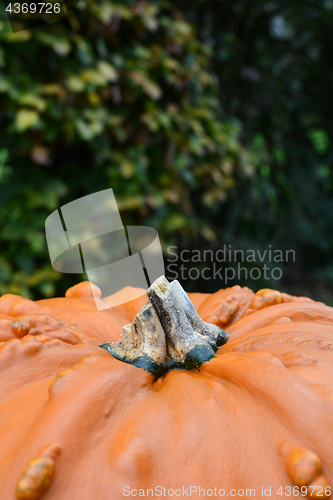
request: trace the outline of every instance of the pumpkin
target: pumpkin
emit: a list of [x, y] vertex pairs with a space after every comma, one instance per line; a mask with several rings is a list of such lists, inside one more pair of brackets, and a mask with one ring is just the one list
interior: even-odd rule
[[[190, 293], [191, 306], [180, 287], [161, 281], [152, 285], [147, 297], [131, 299], [135, 295], [129, 286], [118, 293], [127, 303], [97, 312], [90, 283], [84, 282], [67, 291], [65, 297], [33, 302], [14, 295], [0, 297], [0, 500], [64, 500], [119, 499], [129, 496], [233, 497], [280, 498], [286, 497], [330, 498], [333, 482], [333, 308], [303, 297], [295, 297], [272, 290], [253, 291], [236, 286], [212, 294]], [[186, 356], [197, 344], [206, 345], [203, 358]], [[158, 364], [158, 370], [150, 363], [135, 367], [135, 361], [143, 354]], [[187, 329], [192, 326], [189, 344], [182, 333]], [[111, 305], [115, 298], [111, 296], [101, 300]]]

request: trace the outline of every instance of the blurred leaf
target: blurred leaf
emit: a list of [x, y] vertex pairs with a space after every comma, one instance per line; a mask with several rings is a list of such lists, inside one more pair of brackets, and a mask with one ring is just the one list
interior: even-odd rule
[[131, 79], [142, 88], [145, 93], [154, 100], [157, 100], [161, 98], [162, 92], [161, 88], [155, 83], [146, 76], [143, 72], [137, 71], [131, 71], [129, 75], [130, 79]]
[[15, 121], [16, 130], [19, 132], [23, 132], [29, 128], [33, 128], [38, 126], [40, 122], [39, 118], [39, 114], [36, 111], [28, 109], [19, 109], [16, 114]]
[[[70, 53], [71, 49], [71, 44], [69, 40], [63, 35], [56, 32], [55, 33], [42, 31], [38, 30], [36, 33], [36, 38], [43, 43], [50, 46], [54, 51], [58, 55], [62, 57], [66, 56]], [[18, 33], [24, 33], [23, 31]]]
[[37, 109], [37, 111], [41, 112], [45, 111], [47, 104], [45, 100], [40, 97], [36, 95], [30, 94], [24, 94], [19, 97], [18, 102], [19, 104], [33, 107]]
[[325, 130], [321, 129], [312, 129], [308, 131], [308, 136], [312, 142], [314, 148], [315, 148], [318, 153], [322, 155], [326, 153], [329, 145], [329, 141], [328, 136]]

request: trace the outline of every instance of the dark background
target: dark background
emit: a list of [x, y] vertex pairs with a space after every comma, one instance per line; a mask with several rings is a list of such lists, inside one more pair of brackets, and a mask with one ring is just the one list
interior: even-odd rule
[[[52, 269], [47, 251], [44, 228], [45, 219], [56, 208], [81, 196], [110, 187], [114, 189], [124, 224], [147, 224], [158, 230], [166, 255], [169, 244], [189, 249], [218, 249], [226, 243], [237, 249], [295, 249], [296, 261], [280, 264], [284, 276], [279, 280], [240, 280], [239, 284], [258, 290], [263, 287], [276, 288], [289, 293], [306, 295], [333, 305], [332, 224], [333, 220], [332, 179], [333, 1], [303, 0], [299, 2], [281, 1], [178, 0], [172, 3], [153, 1], [95, 1], [81, 1], [67, 17], [34, 29], [13, 33], [3, 11], [0, 27], [0, 293], [17, 293], [35, 299], [64, 293], [66, 288], [84, 278], [78, 275], [61, 275]], [[222, 282], [197, 279], [182, 282], [187, 290], [213, 291], [226, 285]]]

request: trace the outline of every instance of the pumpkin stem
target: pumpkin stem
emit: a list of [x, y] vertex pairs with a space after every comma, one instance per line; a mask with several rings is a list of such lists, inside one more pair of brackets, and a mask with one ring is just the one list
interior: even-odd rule
[[206, 323], [201, 319], [192, 303], [178, 281], [170, 282], [162, 275], [147, 289], [148, 302], [135, 317], [132, 323], [123, 327], [120, 341], [116, 343], [108, 343], [100, 345], [117, 359], [142, 368], [155, 375], [159, 375], [171, 368], [181, 368], [190, 369], [197, 368], [213, 357], [219, 346], [225, 343], [228, 335], [222, 329], [215, 325]]

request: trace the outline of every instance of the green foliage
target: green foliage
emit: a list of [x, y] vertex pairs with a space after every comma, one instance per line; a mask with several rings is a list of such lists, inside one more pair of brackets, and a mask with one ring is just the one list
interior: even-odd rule
[[243, 141], [254, 148], [259, 162], [249, 183], [248, 178], [237, 177], [237, 192], [233, 193], [221, 214], [221, 233], [239, 248], [255, 243], [265, 246], [271, 244], [279, 248], [295, 248], [297, 261], [286, 271], [284, 285], [291, 291], [305, 293], [333, 304], [332, 284], [333, 220], [333, 176], [332, 172], [333, 152], [333, 102], [332, 98], [333, 0], [293, 2], [282, 0], [239, 0], [231, 1], [199, 0], [176, 0], [176, 4], [197, 26], [200, 39], [209, 44], [212, 50], [214, 71], [220, 82], [220, 102], [227, 115], [239, 117], [243, 124]]
[[10, 25], [4, 21], [0, 23], [0, 129], [0, 293], [18, 293], [31, 297], [46, 297], [59, 293], [82, 277], [60, 275], [51, 268], [45, 241], [44, 226], [46, 217], [59, 206], [82, 196], [110, 187], [114, 189], [124, 223], [140, 223], [154, 226], [159, 232], [165, 245], [176, 241], [180, 235], [187, 238], [198, 237], [210, 241], [217, 238], [217, 229], [212, 217], [225, 200], [227, 191], [235, 185], [234, 172], [252, 172], [260, 162], [240, 144], [241, 127], [239, 122], [223, 118], [218, 98], [217, 81], [210, 66], [211, 50], [196, 38], [194, 28], [169, 4], [162, 2], [123, 1], [118, 3], [108, 0], [82, 0], [67, 18], [35, 29], [11, 33]]

